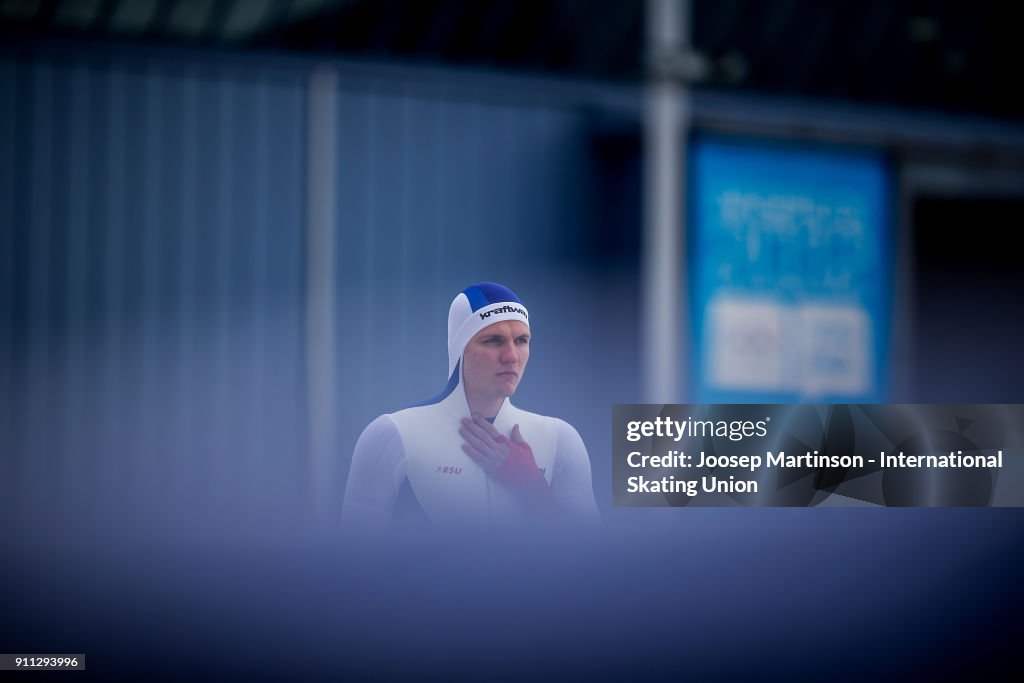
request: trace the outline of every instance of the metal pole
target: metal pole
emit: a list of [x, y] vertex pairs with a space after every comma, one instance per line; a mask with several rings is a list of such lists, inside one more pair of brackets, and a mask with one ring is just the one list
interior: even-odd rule
[[328, 511], [332, 478], [331, 464], [335, 455], [337, 407], [336, 382], [335, 277], [336, 183], [337, 161], [336, 138], [337, 93], [338, 83], [336, 71], [328, 66], [314, 69], [309, 81], [308, 162], [306, 249], [307, 298], [306, 303], [306, 355], [309, 443], [310, 482], [315, 510], [322, 515]]
[[684, 167], [686, 137], [689, 115], [689, 97], [685, 83], [687, 65], [690, 4], [688, 0], [647, 0], [647, 33], [650, 73], [646, 96], [644, 142], [645, 166], [645, 222], [642, 270], [643, 284], [643, 399], [650, 403], [682, 402], [687, 379], [684, 375], [689, 356], [688, 296], [683, 270], [685, 264]]

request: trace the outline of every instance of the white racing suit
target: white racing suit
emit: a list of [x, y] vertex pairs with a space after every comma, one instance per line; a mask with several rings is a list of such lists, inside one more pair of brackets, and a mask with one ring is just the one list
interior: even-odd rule
[[[408, 495], [436, 527], [515, 525], [527, 519], [526, 501], [513, 490], [491, 478], [462, 448], [464, 441], [459, 431], [462, 418], [471, 416], [461, 382], [461, 373], [456, 369], [457, 384], [429, 402], [376, 418], [363, 432], [355, 447], [341, 516], [346, 527], [371, 528], [386, 526], [392, 519], [401, 495]], [[492, 423], [499, 433], [509, 437], [517, 423], [566, 518], [594, 522], [600, 518], [592, 490], [590, 461], [584, 444], [576, 429], [562, 420], [519, 410], [506, 398]]]

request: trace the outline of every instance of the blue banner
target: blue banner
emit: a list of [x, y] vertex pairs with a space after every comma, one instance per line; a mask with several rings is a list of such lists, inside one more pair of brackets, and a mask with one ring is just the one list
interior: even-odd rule
[[716, 138], [699, 138], [692, 149], [690, 281], [693, 305], [694, 354], [693, 395], [700, 402], [876, 402], [885, 401], [891, 289], [889, 172], [881, 153], [829, 148], [822, 149]]

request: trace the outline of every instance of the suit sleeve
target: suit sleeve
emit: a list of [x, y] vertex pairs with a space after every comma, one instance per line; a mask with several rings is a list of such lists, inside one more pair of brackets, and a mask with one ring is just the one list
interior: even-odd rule
[[588, 522], [600, 522], [600, 516], [593, 492], [591, 464], [584, 442], [574, 427], [562, 420], [558, 420], [557, 449], [555, 467], [551, 484], [553, 494], [562, 507], [575, 519]]
[[346, 486], [341, 516], [342, 528], [348, 531], [359, 531], [383, 529], [388, 526], [393, 516], [399, 491], [405, 476], [405, 453], [400, 434], [394, 423], [388, 415], [381, 415], [366, 427], [356, 443]]

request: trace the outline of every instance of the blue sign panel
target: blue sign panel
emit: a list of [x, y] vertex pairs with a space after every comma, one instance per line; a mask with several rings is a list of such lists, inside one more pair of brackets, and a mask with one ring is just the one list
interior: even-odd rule
[[703, 137], [692, 148], [690, 281], [693, 306], [695, 399], [703, 403], [748, 402], [878, 402], [884, 400], [891, 292], [888, 173], [882, 154], [810, 148]]

